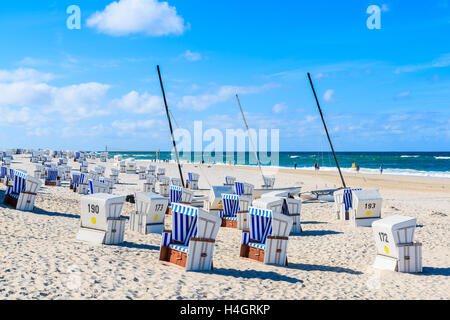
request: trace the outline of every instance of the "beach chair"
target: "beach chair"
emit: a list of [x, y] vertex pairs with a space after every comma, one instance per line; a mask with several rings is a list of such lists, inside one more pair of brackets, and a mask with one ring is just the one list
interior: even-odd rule
[[82, 195], [86, 195], [89, 194], [90, 190], [90, 186], [87, 175], [83, 173], [80, 174], [79, 182], [75, 184], [74, 183], [74, 187], [73, 191], [76, 192], [77, 192]]
[[212, 212], [218, 215], [223, 209], [222, 195], [225, 194], [232, 194], [234, 189], [230, 186], [212, 186], [210, 190], [208, 195], [208, 199], [204, 202], [204, 206], [203, 208], [208, 211]]
[[292, 219], [282, 214], [263, 209], [259, 209], [252, 206], [249, 208], [250, 224], [250, 231], [243, 231], [241, 245], [240, 257], [252, 259], [265, 264], [271, 264], [284, 266], [288, 265], [287, 256], [288, 237], [290, 233], [292, 225]]
[[94, 194], [101, 193], [111, 194], [112, 192], [112, 191], [108, 184], [102, 182], [89, 179], [89, 188], [90, 194]]
[[150, 175], [156, 176], [156, 166], [149, 164], [146, 171], [147, 174]]
[[109, 158], [109, 154], [106, 152], [104, 152], [100, 154], [100, 161], [103, 162], [107, 162], [108, 158]]
[[356, 227], [371, 227], [373, 222], [381, 219], [382, 198], [378, 190], [357, 190], [352, 192], [352, 206], [349, 210], [349, 219], [351, 224]]
[[159, 178], [162, 176], [165, 176], [166, 171], [165, 168], [161, 167], [158, 167], [157, 170], [157, 178], [159, 182]]
[[115, 184], [113, 179], [105, 177], [100, 177], [99, 180], [99, 182], [106, 184], [110, 189], [111, 191], [114, 187], [114, 183]]
[[8, 166], [2, 165], [0, 171], [0, 176], [1, 182], [6, 183], [8, 174], [8, 169], [10, 168], [6, 167]]
[[275, 181], [275, 177], [263, 176], [264, 184], [263, 183], [262, 188], [269, 189], [273, 189]]
[[146, 172], [147, 168], [144, 166], [140, 166], [139, 169], [138, 173], [139, 177], [139, 180], [145, 180], [146, 178]]
[[41, 184], [42, 184], [40, 180], [23, 172], [24, 171], [16, 170], [14, 172], [14, 178], [11, 182], [7, 187], [4, 198], [3, 203], [6, 205], [18, 210], [27, 211], [32, 211], [34, 207], [34, 203], [36, 198], [37, 192]]
[[155, 187], [157, 179], [156, 176], [149, 174], [146, 175], [146, 180], [143, 184], [143, 192], [153, 192], [155, 191]]
[[[253, 206], [260, 208], [270, 209], [276, 212], [281, 213], [292, 218], [293, 222], [291, 231], [291, 235], [298, 234], [302, 232], [300, 219], [301, 215], [301, 211], [302, 201], [298, 199], [293, 198], [289, 191], [275, 191], [263, 194], [262, 194], [260, 199], [255, 200]], [[282, 200], [281, 207], [280, 206], [279, 200]], [[263, 204], [267, 200], [267, 205]]]
[[235, 193], [238, 195], [244, 195], [251, 196], [253, 195], [254, 185], [248, 183], [242, 182], [235, 182]]
[[112, 179], [113, 180], [115, 184], [119, 182], [119, 175], [120, 171], [118, 169], [112, 168], [109, 170], [111, 171], [110, 175], [110, 179]]
[[77, 235], [76, 239], [98, 244], [115, 245], [122, 243], [124, 238], [125, 227], [126, 219], [121, 217], [121, 212], [126, 199], [125, 196], [112, 195], [103, 193], [92, 194], [94, 195], [81, 196], [81, 222], [79, 231]]
[[198, 190], [198, 183], [200, 176], [199, 174], [190, 172], [189, 171], [188, 176], [187, 187], [193, 190]]
[[177, 265], [183, 267], [187, 271], [191, 270], [196, 271], [213, 270], [213, 256], [215, 241], [217, 235], [221, 224], [221, 219], [216, 215], [208, 212], [203, 209], [177, 203], [172, 204], [172, 226], [173, 230], [163, 230], [160, 252], [160, 261]]
[[373, 267], [377, 269], [388, 270], [409, 273], [418, 273], [422, 272], [422, 244], [414, 241], [414, 235], [417, 221], [416, 218], [398, 215], [394, 215], [387, 218], [381, 219], [373, 222], [372, 227], [376, 245], [377, 253]]
[[104, 166], [98, 165], [94, 167], [94, 171], [99, 175], [97, 176], [104, 176], [104, 175], [106, 171], [106, 167]]
[[335, 191], [333, 194], [335, 206], [336, 215], [339, 220], [349, 220], [349, 209], [351, 208], [352, 204], [352, 192], [362, 190], [361, 188], [345, 188]]
[[232, 176], [225, 176], [225, 181], [224, 186], [232, 186], [234, 189], [234, 185], [236, 181], [236, 178]]
[[136, 163], [134, 159], [131, 158], [126, 161], [126, 173], [129, 174], [136, 174]]
[[182, 187], [182, 180], [179, 178], [171, 178], [171, 185]]
[[120, 171], [120, 173], [126, 173], [126, 167], [127, 169], [126, 162], [127, 161], [123, 160], [118, 163], [118, 167]]
[[160, 176], [158, 177], [157, 178], [157, 182], [156, 184], [158, 193], [162, 195], [163, 196], [168, 197], [170, 193], [170, 178], [166, 176]]
[[113, 160], [114, 158], [114, 162], [121, 162], [123, 158], [122, 155], [114, 155]]
[[130, 215], [130, 229], [146, 235], [145, 234], [153, 233], [162, 234], [164, 227], [165, 214], [168, 207], [168, 199], [152, 192], [139, 192], [135, 194], [136, 212], [132, 212]]
[[81, 173], [88, 173], [88, 165], [87, 161], [81, 161], [80, 170]]
[[193, 196], [193, 192], [189, 189], [173, 185], [170, 185], [170, 190], [169, 203], [168, 214], [171, 214], [171, 207], [173, 203], [178, 203], [190, 205], [192, 201]]
[[73, 171], [72, 176], [70, 183], [70, 189], [73, 190], [74, 190], [75, 186], [79, 184], [80, 180], [81, 172], [74, 172]]
[[44, 184], [47, 186], [59, 186], [60, 184], [60, 179], [58, 176], [58, 169], [56, 168], [46, 168], [46, 175]]
[[240, 196], [233, 194], [222, 194], [223, 209], [218, 213], [222, 220], [222, 227], [235, 228], [242, 230], [249, 230], [249, 224], [248, 209], [252, 202], [252, 197], [242, 195]]

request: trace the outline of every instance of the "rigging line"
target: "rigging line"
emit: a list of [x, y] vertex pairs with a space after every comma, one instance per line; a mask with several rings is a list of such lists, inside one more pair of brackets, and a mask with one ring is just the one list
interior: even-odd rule
[[263, 179], [264, 186], [267, 187], [266, 179], [265, 179], [260, 163], [256, 148], [254, 144], [251, 136], [249, 130], [248, 125], [245, 118], [240, 102], [238, 95], [236, 93], [236, 98], [242, 115], [245, 126], [247, 130], [247, 134], [252, 145], [255, 155], [258, 165], [261, 175]]

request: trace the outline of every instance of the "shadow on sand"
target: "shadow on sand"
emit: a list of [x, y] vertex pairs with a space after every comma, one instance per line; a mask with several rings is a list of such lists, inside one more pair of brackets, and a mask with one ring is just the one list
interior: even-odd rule
[[435, 275], [450, 276], [450, 269], [449, 267], [445, 268], [424, 267], [423, 266], [422, 274], [417, 274], [420, 275], [431, 276]]
[[342, 234], [342, 232], [340, 232], [329, 230], [304, 230], [297, 236], [322, 236], [329, 235]]
[[292, 269], [294, 269], [306, 271], [323, 271], [327, 272], [344, 273], [352, 274], [357, 275], [362, 274], [362, 272], [346, 268], [331, 266], [321, 265], [307, 264], [303, 264], [289, 263], [287, 267], [287, 268]]
[[224, 276], [228, 276], [236, 278], [253, 279], [267, 280], [278, 281], [285, 281], [293, 284], [298, 282], [303, 283], [303, 280], [298, 279], [291, 277], [279, 274], [275, 272], [269, 271], [247, 270], [241, 270], [231, 269], [219, 268], [211, 271], [205, 272], [208, 273], [215, 274]]

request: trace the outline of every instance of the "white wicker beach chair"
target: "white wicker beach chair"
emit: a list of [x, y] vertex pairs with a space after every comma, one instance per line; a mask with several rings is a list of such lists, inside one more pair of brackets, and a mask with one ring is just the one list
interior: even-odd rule
[[179, 178], [171, 178], [171, 185], [182, 187], [182, 180]]
[[267, 264], [272, 264], [284, 266], [287, 265], [287, 253], [288, 237], [290, 233], [292, 225], [292, 219], [284, 215], [267, 210], [249, 207], [250, 225], [250, 231], [243, 231], [241, 245], [241, 249], [240, 256], [246, 258], [252, 259]]
[[334, 192], [333, 196], [334, 200], [336, 215], [339, 220], [349, 220], [349, 209], [351, 208], [352, 204], [352, 192], [355, 191], [361, 190], [361, 188], [347, 188], [345, 189], [340, 189]]
[[224, 185], [227, 186], [233, 186], [234, 189], [234, 185], [236, 181], [236, 178], [232, 176], [225, 176], [225, 181]]
[[213, 257], [215, 241], [217, 235], [221, 224], [221, 219], [216, 215], [199, 208], [177, 203], [172, 205], [172, 226], [173, 230], [164, 230], [163, 232], [160, 253], [160, 260], [164, 263], [171, 263], [183, 267], [188, 271], [192, 270], [196, 271], [213, 270]]
[[155, 187], [157, 180], [156, 176], [149, 174], [146, 175], [146, 180], [143, 184], [143, 192], [153, 192], [155, 191]]
[[378, 190], [357, 190], [352, 192], [352, 206], [349, 210], [349, 216], [350, 222], [353, 226], [358, 227], [371, 227], [373, 222], [381, 219], [382, 198]]
[[398, 215], [396, 215], [373, 222], [372, 227], [376, 245], [377, 253], [373, 267], [379, 269], [387, 270], [410, 273], [415, 273], [422, 272], [422, 244], [414, 241], [414, 236], [416, 225], [416, 218]]
[[125, 226], [126, 220], [120, 216], [126, 196], [113, 195], [102, 193], [92, 195], [84, 196], [81, 197], [81, 223], [79, 231], [76, 238], [79, 240], [100, 244], [115, 245], [122, 243], [124, 238]]
[[163, 234], [165, 216], [168, 206], [168, 199], [152, 192], [139, 192], [135, 194], [136, 212], [132, 212], [130, 216], [130, 229], [144, 234], [154, 233]]
[[157, 177], [157, 185], [156, 183], [157, 188], [157, 192], [163, 196], [168, 197], [170, 193], [170, 178], [166, 176], [160, 175], [162, 176]]
[[89, 179], [89, 188], [90, 194], [95, 194], [100, 193], [111, 194], [112, 192], [112, 190], [108, 184], [102, 182]]

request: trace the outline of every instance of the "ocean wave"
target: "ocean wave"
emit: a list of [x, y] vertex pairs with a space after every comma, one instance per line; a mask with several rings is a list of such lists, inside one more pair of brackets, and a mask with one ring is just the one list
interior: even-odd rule
[[[383, 175], [389, 175], [412, 176], [425, 177], [446, 178], [450, 178], [450, 171], [425, 171], [410, 169], [389, 169], [383, 168]], [[380, 170], [372, 168], [360, 168], [360, 173], [367, 174], [380, 174]], [[320, 167], [320, 171], [331, 171], [336, 172], [338, 171], [336, 167]], [[356, 173], [355, 168], [341, 168], [342, 171], [348, 173]], [[296, 169], [310, 170], [314, 170], [314, 167], [301, 167]]]
[[417, 158], [421, 156], [418, 155], [402, 155], [401, 158]]
[[301, 156], [296, 155], [294, 156], [290, 156], [290, 158], [299, 158]]
[[450, 159], [450, 157], [444, 156], [436, 156], [433, 158], [438, 159]]

